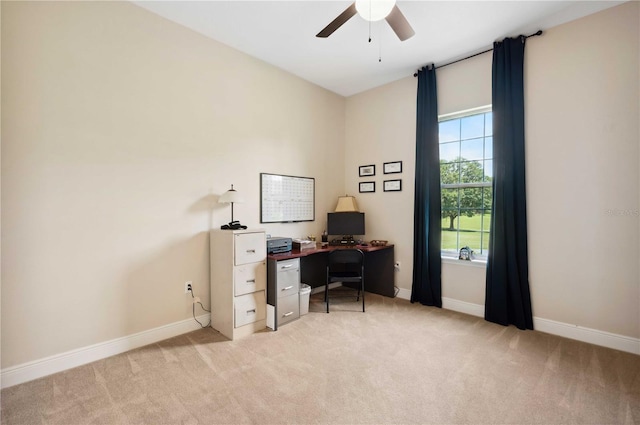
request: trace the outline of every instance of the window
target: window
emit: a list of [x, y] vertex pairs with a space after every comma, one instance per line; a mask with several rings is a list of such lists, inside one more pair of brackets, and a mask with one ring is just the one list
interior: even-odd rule
[[467, 246], [473, 250], [475, 257], [486, 258], [489, 243], [492, 197], [492, 114], [490, 106], [469, 111], [440, 117], [439, 128], [442, 225], [442, 254], [447, 257], [457, 256], [461, 248]]

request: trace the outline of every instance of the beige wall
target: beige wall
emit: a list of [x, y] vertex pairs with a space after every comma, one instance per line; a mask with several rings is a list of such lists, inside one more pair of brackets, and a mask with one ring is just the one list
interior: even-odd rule
[[[632, 337], [640, 338], [639, 203], [639, 70], [639, 4], [631, 2], [548, 30], [543, 36], [528, 40], [526, 51], [526, 118], [530, 278], [534, 316], [555, 321]], [[357, 164], [377, 164], [398, 159], [404, 160], [403, 194], [384, 194], [380, 188], [372, 195], [359, 195], [358, 199], [367, 213], [367, 227], [376, 231], [371, 237], [387, 238], [399, 245], [395, 257], [404, 265], [396, 277], [397, 287], [408, 292], [411, 288], [414, 147], [416, 82], [413, 77], [407, 78], [347, 99], [346, 182], [348, 190], [357, 192]], [[443, 114], [491, 103], [491, 55], [487, 54], [438, 70], [439, 113]], [[484, 305], [485, 268], [444, 263], [442, 296], [479, 305]], [[375, 179], [380, 186], [384, 177], [379, 173]]]
[[[395, 260], [401, 262], [400, 271], [396, 271], [396, 285], [401, 288], [405, 282], [410, 282], [412, 274], [413, 204], [415, 152], [415, 128], [416, 116], [415, 111], [416, 81], [412, 76], [346, 99], [346, 138], [347, 142], [345, 152], [345, 191], [356, 196], [359, 208], [366, 213], [366, 240], [383, 239], [395, 244]], [[383, 175], [383, 162], [403, 161], [402, 174]], [[383, 180], [402, 178], [402, 192], [383, 192]], [[376, 165], [376, 176], [359, 178], [359, 165]], [[359, 193], [359, 182], [375, 181], [377, 190], [373, 193]]]
[[553, 29], [527, 45], [526, 70], [528, 185], [529, 198], [530, 262], [533, 309], [536, 316], [635, 337], [640, 336], [639, 211], [639, 83], [639, 14], [637, 1], [625, 4]]
[[[2, 308], [2, 369], [15, 365], [191, 318], [191, 305], [183, 290], [184, 282], [192, 279], [197, 296], [209, 299], [208, 229], [229, 222], [230, 208], [214, 202], [233, 183], [247, 201], [235, 207], [236, 218], [251, 226], [259, 226], [259, 172], [271, 172], [316, 178], [316, 215], [322, 217], [343, 190], [344, 99], [125, 2], [2, 2]], [[309, 223], [263, 226], [272, 234], [302, 235], [322, 232], [324, 220]]]

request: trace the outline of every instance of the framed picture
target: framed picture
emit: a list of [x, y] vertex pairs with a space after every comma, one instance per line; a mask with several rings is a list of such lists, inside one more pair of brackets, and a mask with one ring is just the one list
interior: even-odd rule
[[394, 180], [385, 180], [384, 183], [384, 189], [383, 187], [384, 192], [396, 191], [400, 191], [402, 190], [401, 179], [398, 179]]
[[369, 176], [375, 176], [375, 165], [367, 165], [363, 166], [359, 166], [359, 175], [360, 177]]
[[310, 221], [315, 221], [315, 179], [308, 177], [281, 175], [266, 173], [260, 173], [260, 223], [284, 223]]
[[385, 174], [389, 174], [402, 173], [402, 161], [398, 161], [394, 162], [387, 162], [383, 164], [383, 173]]
[[375, 182], [360, 182], [359, 185], [359, 192], [362, 193], [368, 193], [375, 192]]

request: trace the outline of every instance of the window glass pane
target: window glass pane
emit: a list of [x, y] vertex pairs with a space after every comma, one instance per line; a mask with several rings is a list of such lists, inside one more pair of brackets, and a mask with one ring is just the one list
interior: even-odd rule
[[459, 224], [457, 208], [453, 209], [443, 210], [442, 217], [441, 250], [457, 251], [458, 224]]
[[460, 143], [456, 141], [457, 142], [440, 143], [440, 147], [439, 154], [441, 160], [448, 160], [448, 161], [457, 159], [460, 155]]
[[492, 181], [493, 175], [493, 161], [491, 160], [487, 160], [485, 161], [484, 162], [484, 177], [485, 175], [484, 181]]
[[460, 239], [459, 244], [460, 248], [467, 246], [471, 248], [474, 252], [472, 253], [475, 255], [479, 255], [481, 250], [481, 236], [482, 236], [481, 232], [472, 232], [462, 231], [458, 234]]
[[488, 232], [483, 232], [482, 235], [482, 250], [481, 254], [483, 255], [487, 255], [488, 254], [489, 246], [490, 233]]
[[453, 119], [455, 120], [443, 121], [439, 123], [439, 140], [441, 143], [444, 142], [460, 140], [460, 119]]
[[492, 128], [492, 112], [490, 112], [485, 114], [485, 136], [491, 136], [493, 135]]
[[482, 210], [464, 210], [464, 209], [460, 211], [459, 223], [459, 227], [460, 231], [478, 231], [478, 232], [482, 230]]
[[484, 115], [480, 114], [462, 118], [460, 119], [461, 123], [461, 139], [467, 139], [481, 137], [484, 135]]
[[486, 209], [483, 215], [483, 222], [482, 229], [487, 232], [491, 231], [490, 230], [491, 224], [491, 211]]
[[483, 201], [482, 208], [490, 212], [492, 207], [492, 188], [490, 187], [484, 187], [483, 189], [482, 187], [483, 195]]
[[460, 191], [460, 207], [466, 209], [475, 209], [482, 208], [482, 192], [483, 188], [461, 188]]
[[457, 231], [452, 231], [443, 229], [442, 234], [441, 250], [445, 251], [458, 252], [457, 245]]
[[459, 189], [441, 189], [441, 205], [443, 213], [442, 216], [447, 217], [451, 216], [453, 210], [456, 212], [453, 216], [454, 218], [457, 214], [457, 211], [459, 207], [458, 202], [458, 193]]
[[484, 157], [485, 159], [489, 159], [493, 158], [493, 153], [492, 144], [493, 138], [491, 137], [486, 137], [485, 140], [485, 150]]
[[482, 161], [470, 161], [466, 162], [460, 162], [460, 179], [461, 183], [478, 183], [483, 182], [483, 176], [484, 178]]
[[460, 154], [461, 158], [469, 160], [483, 159], [483, 147], [484, 143], [482, 138], [475, 139], [465, 140], [461, 142], [461, 152]]
[[459, 224], [458, 209], [451, 209], [449, 210], [443, 210], [442, 219], [442, 230], [450, 230], [457, 231]]
[[440, 164], [441, 180], [441, 184], [455, 184], [459, 183], [459, 163], [455, 162], [449, 163], [441, 160]]

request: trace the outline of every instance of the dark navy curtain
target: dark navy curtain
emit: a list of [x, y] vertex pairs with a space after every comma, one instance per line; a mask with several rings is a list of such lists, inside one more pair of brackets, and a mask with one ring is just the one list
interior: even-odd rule
[[493, 141], [493, 199], [489, 253], [487, 265], [485, 319], [503, 325], [513, 324], [521, 329], [533, 329], [533, 323], [528, 274], [527, 228], [526, 204], [525, 165], [524, 90], [524, 60], [525, 36], [494, 43], [492, 79]]
[[416, 150], [414, 212], [414, 238], [413, 281], [411, 297], [411, 302], [418, 302], [425, 305], [442, 307], [441, 286], [441, 205], [439, 151], [439, 134], [437, 104], [436, 74], [433, 65], [418, 71], [416, 142]]

